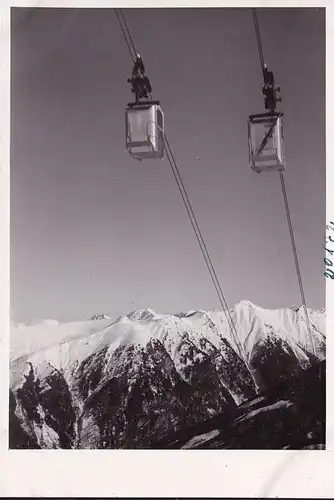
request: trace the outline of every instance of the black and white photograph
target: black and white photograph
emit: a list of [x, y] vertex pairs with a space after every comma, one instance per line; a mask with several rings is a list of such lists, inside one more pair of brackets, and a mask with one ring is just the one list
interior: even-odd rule
[[326, 287], [334, 281], [334, 218], [326, 215], [326, 9], [322, 7], [99, 8], [11, 7], [10, 12], [10, 343], [9, 362], [9, 450], [326, 450]]

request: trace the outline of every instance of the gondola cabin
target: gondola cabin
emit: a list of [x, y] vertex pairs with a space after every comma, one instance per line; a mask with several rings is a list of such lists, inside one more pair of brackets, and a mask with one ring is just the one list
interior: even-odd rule
[[139, 160], [148, 159], [160, 159], [164, 158], [164, 116], [162, 110], [158, 101], [150, 101], [150, 102], [131, 104], [126, 108], [126, 147], [130, 155]]
[[285, 171], [284, 143], [283, 130], [283, 113], [266, 113], [268, 114], [250, 115], [248, 122], [249, 148], [249, 156], [250, 166], [255, 172], [260, 173], [263, 171], [274, 171], [272, 170]]

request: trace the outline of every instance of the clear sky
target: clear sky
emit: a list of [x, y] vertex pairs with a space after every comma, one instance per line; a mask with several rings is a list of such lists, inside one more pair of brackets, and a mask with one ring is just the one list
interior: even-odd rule
[[[219, 308], [218, 300], [167, 161], [137, 162], [126, 154], [124, 108], [132, 97], [127, 79], [131, 74], [132, 62], [112, 9], [17, 9], [12, 9], [11, 112], [11, 311], [13, 319], [19, 321], [53, 318], [61, 321], [80, 319], [102, 311], [115, 315], [127, 313], [135, 308], [148, 307], [163, 313], [200, 308]], [[238, 8], [216, 9], [124, 9], [126, 18], [136, 46], [143, 58], [153, 89], [153, 98], [160, 99], [165, 115], [165, 129], [229, 306], [245, 298], [267, 308], [294, 306], [301, 303], [278, 173], [256, 175], [248, 166], [247, 116], [263, 112], [262, 79], [251, 10]], [[323, 9], [271, 9], [257, 10], [265, 59], [282, 90], [283, 101], [278, 108], [284, 112], [287, 167], [285, 178], [307, 304], [313, 308], [325, 307], [325, 279], [323, 274], [325, 215], [325, 13]]]

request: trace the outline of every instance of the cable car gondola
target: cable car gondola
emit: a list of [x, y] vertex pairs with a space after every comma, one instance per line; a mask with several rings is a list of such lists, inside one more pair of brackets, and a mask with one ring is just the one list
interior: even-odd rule
[[138, 103], [129, 103], [126, 109], [126, 147], [130, 155], [139, 160], [148, 159], [164, 158], [164, 116], [159, 101], [149, 101]]
[[264, 80], [264, 85], [261, 90], [265, 97], [265, 106], [267, 113], [258, 114], [249, 116], [248, 123], [249, 155], [250, 166], [254, 172], [260, 173], [263, 171], [271, 171], [276, 170], [282, 172], [285, 170], [284, 137], [283, 134], [283, 113], [276, 111], [276, 105], [277, 101], [281, 101], [281, 98], [277, 98], [276, 93], [280, 91], [280, 87], [275, 89], [274, 77], [273, 72], [268, 70], [264, 63], [262, 69]]
[[133, 85], [131, 90], [135, 95], [135, 102], [129, 103], [125, 111], [126, 125], [126, 147], [129, 154], [134, 158], [138, 160], [164, 158], [164, 116], [159, 101], [148, 100], [152, 90], [149, 80], [145, 74], [145, 69], [141, 58], [138, 53], [132, 71], [132, 77], [127, 81]]
[[274, 113], [268, 113], [253, 115], [249, 115], [248, 125], [249, 147], [249, 159], [251, 168], [258, 173], [275, 170], [281, 171], [285, 171], [285, 161], [283, 135], [283, 113], [272, 112]]

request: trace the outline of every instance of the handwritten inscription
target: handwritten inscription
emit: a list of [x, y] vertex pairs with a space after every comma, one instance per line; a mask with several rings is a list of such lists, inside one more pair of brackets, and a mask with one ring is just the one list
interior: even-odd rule
[[[326, 225], [326, 229], [329, 233], [330, 234], [326, 235], [325, 242], [326, 246], [324, 246], [325, 249], [328, 253], [324, 259], [324, 261], [326, 268], [324, 274], [327, 278], [334, 279], [333, 260], [334, 249], [330, 249], [330, 244], [334, 244], [334, 222], [330, 221], [330, 223]], [[329, 232], [332, 230], [333, 234]]]

